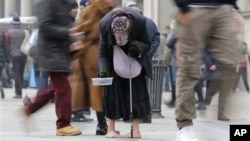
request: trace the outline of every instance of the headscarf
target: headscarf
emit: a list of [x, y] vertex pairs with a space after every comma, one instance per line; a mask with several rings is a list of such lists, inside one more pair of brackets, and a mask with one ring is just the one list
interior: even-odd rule
[[114, 18], [111, 23], [111, 29], [113, 33], [114, 37], [116, 41], [116, 45], [121, 46], [123, 46], [127, 44], [128, 43], [130, 23], [129, 19], [125, 16], [119, 16], [115, 18]]

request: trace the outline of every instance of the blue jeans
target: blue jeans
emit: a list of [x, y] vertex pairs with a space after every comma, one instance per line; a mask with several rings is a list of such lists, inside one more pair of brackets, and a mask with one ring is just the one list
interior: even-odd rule
[[43, 71], [35, 70], [35, 76], [38, 89], [38, 94], [39, 92], [40, 91], [46, 89], [49, 87], [49, 73], [45, 71]]

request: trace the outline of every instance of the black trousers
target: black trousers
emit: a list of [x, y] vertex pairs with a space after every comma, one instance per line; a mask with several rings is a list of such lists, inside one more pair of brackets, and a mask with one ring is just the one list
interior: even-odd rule
[[23, 75], [25, 67], [26, 61], [26, 56], [12, 56], [11, 59], [12, 64], [14, 73], [15, 73], [14, 77], [15, 89], [15, 94], [18, 95], [22, 95], [22, 90], [24, 78]]

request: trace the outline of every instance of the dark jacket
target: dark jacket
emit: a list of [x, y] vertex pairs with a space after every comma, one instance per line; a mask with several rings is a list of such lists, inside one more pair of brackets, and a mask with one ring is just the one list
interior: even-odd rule
[[[104, 16], [100, 22], [101, 40], [100, 44], [99, 57], [99, 66], [100, 72], [107, 70], [111, 72], [112, 72], [113, 68], [113, 46], [109, 41], [110, 34], [111, 34], [109, 26], [110, 26], [111, 18], [114, 13], [116, 9], [109, 12], [105, 17]], [[132, 41], [136, 40], [144, 43], [150, 46], [150, 39], [149, 39], [146, 27], [146, 18], [138, 12], [130, 8], [126, 7], [120, 7], [124, 12], [130, 15], [131, 19], [131, 28], [130, 41]], [[152, 78], [152, 65], [151, 58], [148, 53], [149, 50], [148, 50], [144, 52], [143, 53], [141, 58], [136, 58], [138, 61], [143, 67], [143, 68], [148, 76]]]
[[7, 40], [7, 44], [10, 51], [10, 53], [9, 51], [11, 57], [24, 56], [22, 57], [26, 56], [25, 54], [21, 52], [21, 46], [25, 38], [25, 30], [20, 26], [22, 25], [12, 25], [11, 29], [7, 31], [7, 34], [10, 36], [5, 40]]
[[71, 59], [69, 49], [71, 42], [69, 35], [68, 26], [69, 23], [68, 8], [70, 1], [68, 0], [50, 0], [49, 2], [45, 0], [41, 1], [38, 7], [38, 20], [39, 36], [38, 40], [37, 53], [39, 69], [42, 70], [46, 71], [63, 72], [70, 72], [70, 65]]
[[175, 0], [176, 5], [178, 6], [183, 13], [190, 11], [190, 7], [189, 9], [188, 5], [200, 5], [215, 6], [219, 6], [223, 4], [229, 4], [233, 6], [234, 8], [238, 9], [238, 7], [236, 3], [237, 0]]
[[8, 50], [7, 52], [7, 47], [5, 39], [5, 32], [4, 32], [0, 30], [1, 34], [0, 32], [0, 64], [4, 65], [3, 64], [4, 62], [8, 62], [9, 61]]
[[146, 26], [149, 38], [151, 42], [151, 46], [149, 52], [149, 56], [153, 57], [153, 56], [157, 50], [159, 46], [160, 42], [160, 34], [156, 25], [152, 20], [146, 17]]

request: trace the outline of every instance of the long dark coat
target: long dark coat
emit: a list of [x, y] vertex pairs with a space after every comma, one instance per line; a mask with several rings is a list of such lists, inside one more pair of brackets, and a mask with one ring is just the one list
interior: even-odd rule
[[[39, 69], [42, 70], [46, 71], [59, 72], [70, 72], [70, 66], [71, 58], [69, 52], [69, 48], [71, 41], [69, 36], [68, 25], [69, 21], [68, 10], [69, 0], [53, 0], [45, 1], [47, 0], [43, 0], [39, 3], [38, 10], [38, 17], [39, 31], [38, 40], [37, 53]], [[55, 4], [50, 4], [50, 3], [54, 3]]]

